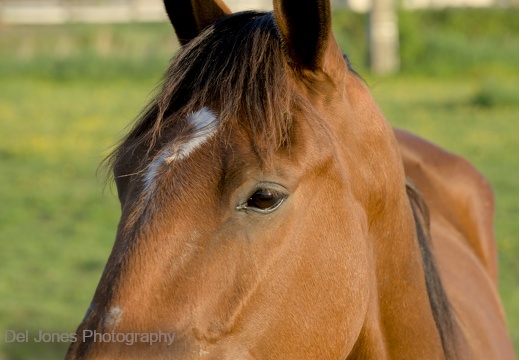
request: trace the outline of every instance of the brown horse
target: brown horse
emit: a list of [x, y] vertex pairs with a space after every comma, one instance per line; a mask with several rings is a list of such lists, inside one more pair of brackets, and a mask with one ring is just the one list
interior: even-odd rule
[[492, 226], [493, 200], [491, 189], [482, 176], [465, 161], [407, 133], [392, 130], [365, 85], [342, 54], [331, 32], [330, 0], [275, 0], [273, 13], [246, 12], [234, 14], [219, 0], [166, 0], [166, 8], [182, 46], [166, 75], [162, 90], [111, 157], [122, 213], [115, 244], [91, 304], [66, 357], [73, 359], [514, 359], [496, 286], [497, 268]]

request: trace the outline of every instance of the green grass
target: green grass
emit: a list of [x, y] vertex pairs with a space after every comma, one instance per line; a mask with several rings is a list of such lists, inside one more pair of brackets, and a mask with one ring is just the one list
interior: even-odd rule
[[[102, 177], [96, 176], [97, 166], [130, 122], [145, 104], [173, 52], [174, 41], [169, 26], [164, 24], [89, 27], [85, 26], [9, 28], [0, 34], [0, 197], [0, 359], [53, 359], [62, 357], [68, 344], [6, 344], [3, 340], [3, 329], [28, 330], [35, 335], [38, 329], [54, 332], [73, 332], [87, 309], [112, 245], [119, 215], [119, 205], [111, 187], [104, 189]], [[455, 77], [443, 75], [434, 77], [408, 72], [398, 77], [379, 79], [368, 78], [374, 95], [393, 125], [411, 130], [469, 159], [488, 177], [494, 187], [497, 201], [496, 226], [500, 263], [500, 289], [515, 347], [519, 352], [519, 220], [519, 192], [516, 180], [519, 176], [519, 135], [517, 128], [519, 70], [513, 73], [503, 59], [503, 72], [486, 68], [478, 72], [457, 73]], [[62, 37], [70, 48], [66, 52], [56, 47]], [[103, 45], [103, 36], [118, 40]]]
[[[2, 276], [0, 283], [0, 323], [4, 329], [40, 329], [56, 332], [73, 332], [85, 312], [111, 247], [119, 213], [116, 198], [108, 188], [104, 193], [102, 181], [96, 178], [96, 167], [127, 122], [134, 117], [145, 102], [146, 94], [153, 85], [149, 82], [102, 82], [98, 83], [78, 82], [61, 83], [26, 79], [3, 80], [0, 89], [0, 116], [2, 123], [0, 151], [0, 196], [2, 203], [0, 210], [0, 272]], [[28, 347], [23, 344], [6, 344], [1, 342], [0, 354], [4, 353], [14, 359], [43, 359], [42, 350], [51, 351], [47, 358], [56, 358], [54, 351], [62, 352], [65, 347], [56, 345]]]

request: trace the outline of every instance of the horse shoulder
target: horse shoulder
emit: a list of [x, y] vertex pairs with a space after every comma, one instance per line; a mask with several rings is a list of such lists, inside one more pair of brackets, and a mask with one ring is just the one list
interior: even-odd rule
[[471, 353], [474, 359], [515, 359], [514, 352], [506, 329], [504, 312], [497, 292], [497, 252], [493, 229], [494, 200], [492, 190], [486, 179], [465, 159], [447, 152], [436, 146], [416, 136], [400, 130], [394, 130], [399, 145], [406, 174], [422, 193], [430, 210], [432, 247], [444, 287], [452, 307], [467, 347], [467, 353]]
[[494, 206], [494, 198], [492, 189], [489, 183], [468, 161], [461, 157], [450, 153], [431, 143], [419, 137], [404, 131], [395, 129], [395, 133], [402, 156], [406, 174], [417, 186], [424, 196], [433, 216], [434, 212], [450, 223], [459, 232], [480, 261], [496, 285], [497, 283], [497, 251], [493, 228]]

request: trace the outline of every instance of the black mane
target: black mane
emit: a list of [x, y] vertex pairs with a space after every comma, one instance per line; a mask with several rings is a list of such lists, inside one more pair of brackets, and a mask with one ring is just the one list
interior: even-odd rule
[[246, 128], [254, 141], [269, 149], [278, 148], [287, 142], [292, 118], [291, 111], [297, 101], [297, 96], [289, 86], [288, 75], [291, 69], [286, 60], [282, 44], [272, 13], [250, 12], [243, 12], [230, 15], [218, 21], [206, 29], [197, 37], [180, 49], [166, 73], [162, 89], [158, 95], [149, 105], [128, 135], [108, 158], [108, 163], [113, 165], [120, 158], [126, 157], [137, 149], [145, 148], [151, 151], [162, 133], [175, 128], [187, 115], [207, 107], [217, 114], [221, 128], [240, 120], [239, 126]]
[[407, 193], [413, 212], [416, 228], [419, 246], [422, 258], [424, 274], [429, 301], [434, 320], [439, 333], [444, 353], [446, 359], [458, 359], [457, 352], [461, 339], [456, 320], [449, 301], [442, 284], [431, 248], [430, 223], [430, 217], [428, 208], [423, 197], [412, 183], [408, 180], [406, 184]]

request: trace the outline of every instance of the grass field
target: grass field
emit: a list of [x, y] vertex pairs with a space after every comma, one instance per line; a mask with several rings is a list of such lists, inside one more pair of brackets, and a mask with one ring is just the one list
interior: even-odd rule
[[[39, 329], [51, 332], [73, 332], [86, 311], [112, 245], [119, 215], [118, 203], [112, 187], [103, 185], [103, 177], [96, 175], [97, 166], [149, 98], [171, 54], [169, 46], [174, 43], [167, 24], [152, 25], [104, 27], [95, 30], [79, 27], [64, 30], [59, 27], [12, 29], [0, 34], [0, 52], [10, 48], [9, 54], [0, 59], [0, 221], [0, 332], [9, 329], [29, 332], [35, 335]], [[482, 71], [435, 77], [411, 72], [385, 79], [368, 78], [373, 94], [393, 125], [411, 130], [471, 160], [489, 179], [494, 187], [497, 201], [496, 226], [500, 263], [500, 289], [515, 347], [519, 350], [519, 214], [519, 135], [517, 122], [519, 110], [519, 73], [509, 69], [496, 71], [494, 67]], [[62, 357], [68, 344], [6, 343], [0, 340], [0, 359], [53, 359]], [[81, 49], [89, 46], [95, 50], [87, 57]], [[137, 48], [128, 39], [133, 36], [142, 46]], [[108, 31], [111, 44], [102, 43]], [[52, 51], [61, 51], [56, 62]], [[60, 44], [61, 50], [49, 49]]]

